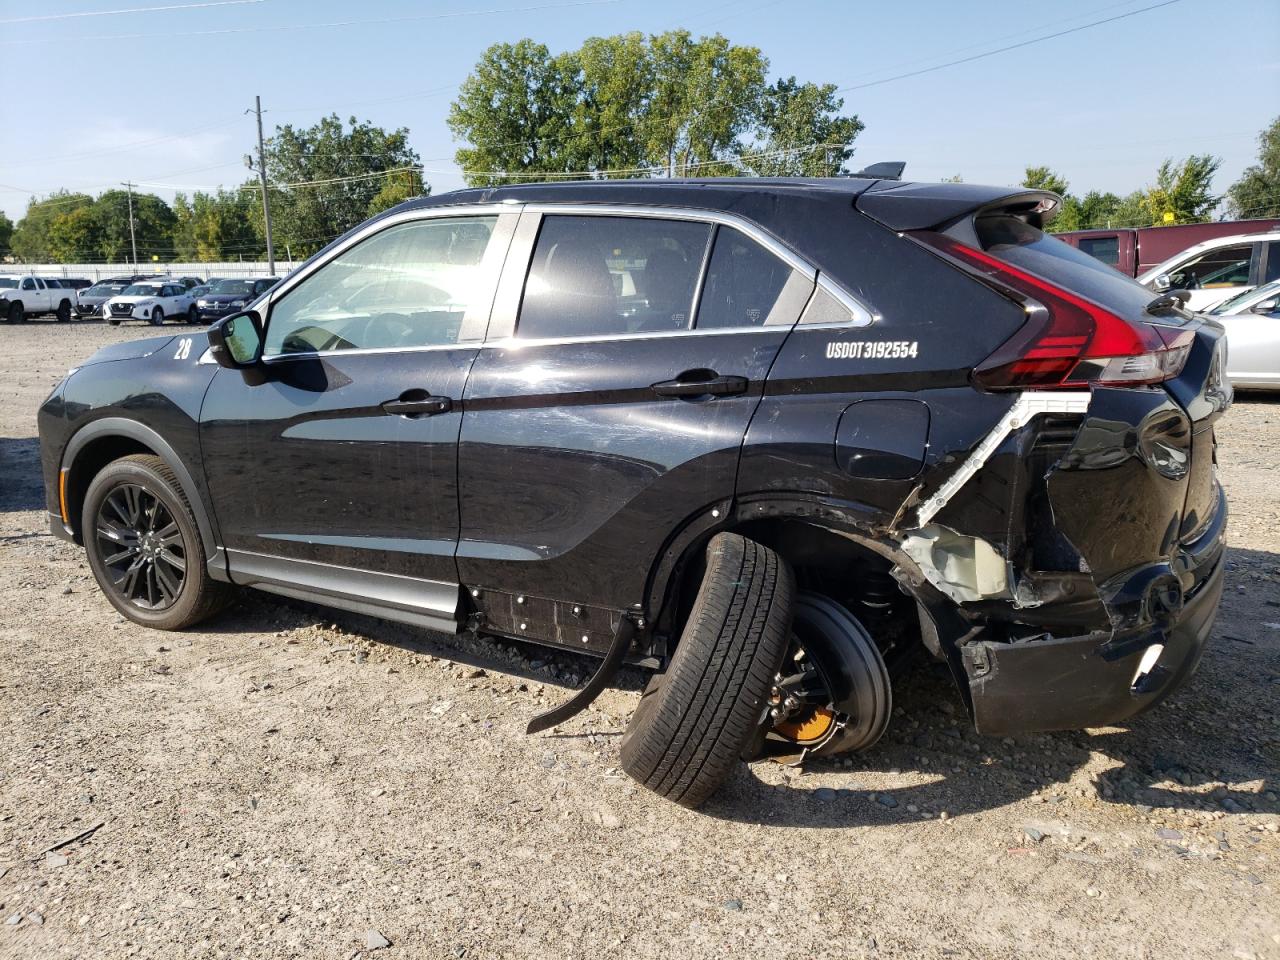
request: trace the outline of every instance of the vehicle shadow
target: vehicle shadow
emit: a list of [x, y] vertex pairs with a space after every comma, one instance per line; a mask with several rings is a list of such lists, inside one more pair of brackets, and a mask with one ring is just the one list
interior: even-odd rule
[[18, 512], [44, 509], [45, 504], [38, 439], [30, 437], [19, 438], [9, 437], [0, 437], [0, 512]]
[[[715, 818], [745, 823], [835, 828], [934, 817], [945, 811], [952, 818], [1000, 807], [1035, 795], [1045, 801], [1042, 817], [1053, 818], [1055, 805], [1064, 801], [1129, 806], [1137, 812], [1198, 816], [1207, 811], [1228, 819], [1256, 813], [1280, 814], [1280, 740], [1274, 732], [1280, 719], [1280, 590], [1280, 556], [1269, 552], [1232, 549], [1228, 554], [1227, 591], [1199, 673], [1161, 705], [1121, 726], [1003, 738], [976, 735], [950, 678], [926, 669], [895, 685], [895, 715], [888, 734], [868, 753], [851, 757], [851, 769], [836, 760], [818, 761], [780, 785], [764, 781], [757, 766], [742, 771], [700, 809]], [[1083, 768], [1098, 769], [1101, 756], [1106, 768], [1086, 779], [1077, 776]]]

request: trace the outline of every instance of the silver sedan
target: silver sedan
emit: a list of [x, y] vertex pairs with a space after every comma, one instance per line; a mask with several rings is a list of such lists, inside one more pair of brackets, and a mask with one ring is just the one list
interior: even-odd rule
[[1236, 295], [1217, 305], [1207, 312], [1226, 327], [1228, 346], [1228, 377], [1237, 388], [1280, 390], [1280, 279]]

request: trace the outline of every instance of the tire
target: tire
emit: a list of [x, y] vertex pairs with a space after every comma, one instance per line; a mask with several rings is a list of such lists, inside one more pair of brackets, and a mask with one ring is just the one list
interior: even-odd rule
[[193, 305], [189, 309], [186, 322], [190, 325], [197, 325], [201, 322], [197, 308]]
[[789, 642], [794, 580], [788, 565], [773, 551], [737, 534], [716, 535], [707, 547], [707, 565], [702, 584], [668, 670], [650, 681], [621, 741], [621, 768], [645, 787], [686, 807], [695, 808], [711, 796], [741, 762], [740, 755], [760, 725], [770, 687]]
[[58, 307], [55, 315], [58, 322], [67, 322], [71, 319], [72, 313], [70, 301], [62, 300]]
[[156, 326], [163, 325], [165, 318], [163, 310], [158, 307], [151, 312], [149, 319], [149, 323]]
[[8, 323], [17, 324], [23, 323], [25, 319], [25, 314], [23, 306], [20, 302], [15, 302], [9, 306], [6, 318]]
[[[231, 587], [211, 579], [204, 563], [205, 549], [192, 509], [172, 470], [159, 457], [140, 453], [114, 461], [97, 474], [88, 487], [82, 510], [82, 533], [91, 569], [105, 596], [122, 615], [136, 623], [161, 630], [179, 630], [194, 625], [221, 609], [231, 597]], [[174, 589], [176, 573], [182, 574]]]
[[108, 323], [113, 326], [119, 326], [122, 322], [120, 318], [112, 316], [108, 318]]

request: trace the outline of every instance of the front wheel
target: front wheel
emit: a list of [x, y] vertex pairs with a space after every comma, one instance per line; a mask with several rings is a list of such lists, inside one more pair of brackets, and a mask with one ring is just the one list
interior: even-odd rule
[[621, 742], [621, 768], [652, 791], [690, 808], [699, 806], [730, 776], [762, 720], [770, 688], [788, 645], [794, 580], [788, 564], [771, 549], [736, 534], [722, 533], [711, 539], [707, 551], [707, 565], [702, 584], [667, 672], [652, 678]]
[[18, 324], [24, 322], [25, 316], [23, 305], [20, 303], [14, 303], [9, 306], [6, 316], [9, 323]]
[[157, 307], [150, 313], [149, 322], [153, 325], [159, 326], [164, 324], [165, 317], [162, 308]]
[[191, 508], [172, 470], [158, 456], [138, 454], [115, 460], [91, 481], [82, 509], [82, 531], [91, 570], [106, 597], [121, 614], [134, 622], [157, 629], [172, 630], [183, 629], [201, 621], [222, 607], [230, 595], [228, 586], [211, 579], [205, 565], [205, 549]]

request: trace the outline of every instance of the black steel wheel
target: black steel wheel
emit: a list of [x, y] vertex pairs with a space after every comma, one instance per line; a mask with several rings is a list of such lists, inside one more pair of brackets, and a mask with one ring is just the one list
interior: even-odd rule
[[212, 580], [206, 568], [204, 546], [192, 510], [173, 472], [159, 457], [135, 454], [110, 463], [91, 481], [82, 509], [82, 532], [91, 568], [104, 594], [116, 609], [135, 622], [161, 629], [182, 629], [205, 618], [222, 606], [229, 595], [227, 585]]

